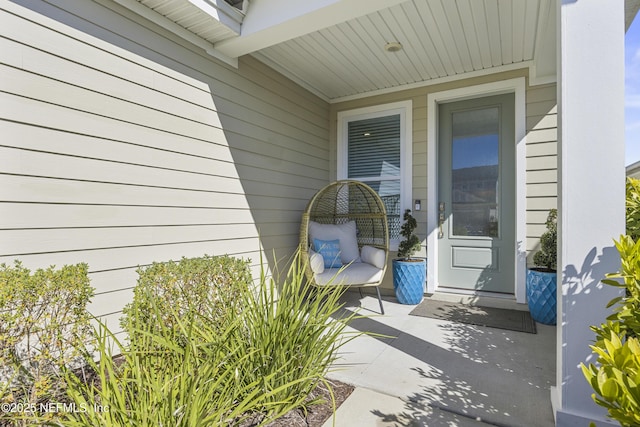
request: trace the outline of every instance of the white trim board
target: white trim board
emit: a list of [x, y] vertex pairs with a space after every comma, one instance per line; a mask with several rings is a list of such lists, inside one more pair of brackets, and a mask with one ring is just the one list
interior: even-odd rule
[[515, 234], [516, 238], [515, 275], [514, 279], [516, 302], [521, 303], [526, 303], [526, 139], [526, 94], [525, 77], [511, 79], [428, 94], [427, 100], [427, 231], [427, 292], [432, 293], [438, 289], [438, 228], [438, 168], [437, 145], [438, 141], [437, 128], [438, 119], [437, 115], [439, 103], [507, 93], [514, 93], [515, 97], [516, 185], [516, 227]]

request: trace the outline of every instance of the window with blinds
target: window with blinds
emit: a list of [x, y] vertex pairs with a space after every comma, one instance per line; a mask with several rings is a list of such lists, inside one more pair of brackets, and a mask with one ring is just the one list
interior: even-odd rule
[[390, 239], [395, 240], [399, 239], [400, 224], [401, 176], [401, 119], [400, 114], [389, 115], [359, 120], [352, 120], [347, 122], [347, 172], [348, 178], [358, 180], [366, 183], [378, 192], [386, 207], [389, 223]]

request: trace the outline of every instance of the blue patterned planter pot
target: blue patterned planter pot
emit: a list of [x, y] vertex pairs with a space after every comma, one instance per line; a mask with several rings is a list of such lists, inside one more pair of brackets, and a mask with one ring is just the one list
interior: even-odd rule
[[422, 301], [424, 292], [424, 284], [426, 280], [426, 260], [422, 259], [407, 261], [397, 259], [392, 261], [393, 273], [393, 280], [394, 288], [398, 301], [402, 304], [418, 304]]
[[529, 269], [527, 273], [526, 290], [529, 309], [533, 319], [540, 323], [552, 325], [556, 325], [557, 307], [557, 298], [556, 294], [557, 286], [557, 274], [554, 272], [547, 272]]

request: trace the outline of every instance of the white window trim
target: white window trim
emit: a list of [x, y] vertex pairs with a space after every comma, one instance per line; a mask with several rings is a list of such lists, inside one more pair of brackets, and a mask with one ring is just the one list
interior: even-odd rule
[[[397, 114], [400, 114], [400, 148], [401, 152], [400, 161], [401, 174], [400, 179], [400, 215], [407, 209], [412, 209], [412, 149], [413, 145], [412, 136], [412, 100], [398, 102], [373, 106], [338, 112], [337, 117], [337, 179], [348, 179], [348, 129], [347, 122]], [[399, 244], [399, 240], [390, 240], [390, 250], [395, 251]]]

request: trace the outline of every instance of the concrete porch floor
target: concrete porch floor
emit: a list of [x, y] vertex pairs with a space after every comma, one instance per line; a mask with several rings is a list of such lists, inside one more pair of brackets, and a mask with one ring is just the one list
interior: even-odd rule
[[[345, 310], [356, 311], [368, 317], [354, 320], [349, 327], [350, 331], [382, 334], [391, 337], [360, 336], [342, 346], [339, 358], [328, 377], [357, 386], [355, 391], [336, 412], [336, 426], [479, 426], [486, 425], [509, 426], [554, 426], [550, 397], [550, 387], [555, 385], [556, 343], [556, 327], [537, 324], [537, 334], [533, 334], [483, 327], [408, 315], [415, 306], [399, 304], [392, 296], [382, 297], [386, 315], [378, 315], [379, 306], [376, 298], [350, 291], [344, 296]], [[526, 305], [520, 305], [508, 300], [490, 298], [482, 301], [474, 300], [477, 304], [502, 308], [527, 309]], [[432, 297], [462, 302], [470, 298], [449, 294], [437, 294]], [[329, 427], [334, 422], [330, 418], [323, 427]]]

